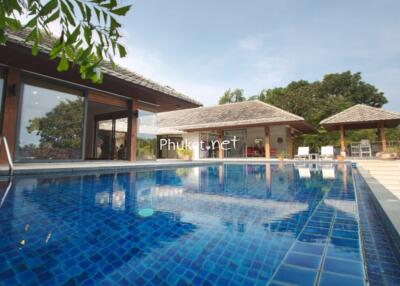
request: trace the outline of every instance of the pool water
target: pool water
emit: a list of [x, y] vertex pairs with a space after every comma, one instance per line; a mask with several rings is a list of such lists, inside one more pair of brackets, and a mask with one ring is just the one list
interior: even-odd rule
[[[34, 177], [14, 177], [11, 187], [0, 208], [0, 283], [6, 285], [264, 285], [339, 285], [365, 285], [366, 278], [360, 234], [357, 202], [351, 166], [347, 164], [298, 166], [291, 164], [226, 164], [172, 169], [71, 175], [57, 175]], [[0, 196], [6, 191], [3, 185]]]

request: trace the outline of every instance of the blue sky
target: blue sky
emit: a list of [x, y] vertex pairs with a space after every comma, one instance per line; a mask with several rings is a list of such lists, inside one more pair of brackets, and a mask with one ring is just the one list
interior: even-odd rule
[[227, 88], [243, 88], [247, 97], [256, 94], [264, 88], [271, 88], [285, 85], [292, 81], [303, 79], [311, 81], [321, 79], [324, 74], [344, 71], [361, 72], [364, 80], [377, 86], [389, 100], [388, 109], [400, 111], [400, 1], [349, 1], [284, 0], [277, 1], [255, 0], [251, 1], [225, 0], [212, 1], [178, 0], [133, 0], [133, 9], [123, 21], [125, 40], [129, 55], [118, 63], [164, 84], [168, 85], [208, 105], [214, 105]]

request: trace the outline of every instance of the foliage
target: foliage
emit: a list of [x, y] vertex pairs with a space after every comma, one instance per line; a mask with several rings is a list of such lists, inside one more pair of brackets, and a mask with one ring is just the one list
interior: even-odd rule
[[156, 154], [157, 144], [157, 139], [155, 138], [147, 138], [143, 137], [143, 138], [138, 137], [137, 140], [137, 156], [140, 158], [148, 159], [152, 158], [157, 155]]
[[244, 96], [243, 90], [241, 89], [236, 89], [232, 91], [233, 90], [229, 89], [225, 91], [223, 96], [219, 99], [219, 103], [220, 105], [230, 103], [241, 102], [246, 100], [246, 98]]
[[[251, 99], [258, 99], [303, 117], [307, 121], [317, 127], [322, 120], [351, 106], [357, 104], [364, 104], [376, 107], [380, 107], [387, 103], [387, 99], [377, 88], [370, 84], [362, 81], [361, 73], [353, 73], [347, 71], [342, 73], [330, 74], [325, 75], [322, 81], [309, 82], [302, 80], [292, 82], [285, 87], [281, 87], [262, 90], [259, 95], [251, 97]], [[317, 147], [329, 144], [339, 145], [339, 132], [327, 132], [322, 128], [320, 128], [318, 134], [304, 135], [296, 139], [295, 144], [310, 146], [314, 151], [318, 151]], [[346, 139], [354, 142], [364, 139], [370, 139], [371, 142], [376, 141], [376, 130], [362, 130], [358, 131], [350, 131], [346, 132]], [[387, 130], [388, 138], [394, 138], [399, 135], [399, 131]]]
[[349, 71], [341, 73], [325, 75], [322, 81], [316, 81], [311, 83], [303, 80], [291, 82], [287, 87], [282, 87], [265, 90], [262, 91], [258, 97], [259, 100], [266, 102], [298, 115], [303, 117], [309, 122], [317, 126], [320, 121], [349, 107], [356, 104], [365, 104], [376, 107], [380, 107], [388, 102], [381, 91], [372, 85], [362, 81], [360, 73], [352, 73]]
[[80, 150], [81, 146], [84, 108], [83, 99], [81, 98], [73, 101], [70, 100], [61, 102], [44, 116], [35, 118], [29, 121], [29, 125], [27, 127], [27, 131], [30, 133], [36, 132], [36, 135], [40, 135], [40, 148], [51, 148], [74, 149]]
[[[112, 62], [112, 57], [118, 55], [123, 58], [127, 53], [120, 41], [121, 37], [120, 31], [121, 25], [118, 21], [118, 17], [125, 16], [130, 9], [130, 5], [123, 6], [115, 0], [0, 0], [0, 44], [5, 44], [7, 40], [6, 30], [14, 30], [28, 29], [29, 33], [25, 40], [32, 44], [32, 54], [36, 56], [39, 52], [39, 45], [52, 37], [50, 26], [56, 24], [61, 28], [61, 33], [52, 44], [51, 50], [49, 54], [51, 59], [58, 59], [57, 70], [61, 72], [70, 69], [70, 63], [78, 65], [82, 79], [90, 79], [94, 82], [102, 82], [101, 65], [106, 59]], [[26, 24], [21, 22], [22, 16], [27, 16]]]

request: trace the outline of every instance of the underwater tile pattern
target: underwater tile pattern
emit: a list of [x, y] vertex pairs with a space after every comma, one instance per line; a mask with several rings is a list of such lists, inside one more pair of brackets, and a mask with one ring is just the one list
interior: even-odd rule
[[[224, 165], [132, 172], [42, 176], [38, 177], [14, 177], [11, 188], [0, 209], [0, 285], [269, 285], [365, 285], [366, 277], [359, 230], [360, 225], [351, 167], [346, 165], [305, 166], [265, 164], [261, 165], [229, 164]], [[323, 168], [328, 168], [335, 176], [324, 177]], [[304, 177], [300, 168], [307, 168], [311, 175]], [[6, 189], [1, 184], [0, 197]]]
[[398, 255], [398, 249], [396, 249], [394, 239], [391, 234], [387, 229], [374, 202], [368, 186], [365, 181], [357, 171], [354, 173], [356, 186], [359, 191], [357, 193], [360, 217], [360, 224], [366, 260], [368, 280], [371, 285], [400, 285], [400, 263]]

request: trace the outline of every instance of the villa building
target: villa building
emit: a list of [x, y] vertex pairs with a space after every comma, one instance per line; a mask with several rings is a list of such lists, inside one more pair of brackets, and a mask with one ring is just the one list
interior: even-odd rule
[[[254, 101], [211, 107], [199, 107], [203, 105], [169, 87], [158, 84], [135, 73], [119, 67], [113, 69], [108, 63], [102, 67], [104, 78], [102, 84], [94, 84], [80, 78], [78, 67], [73, 67], [67, 72], [60, 73], [56, 71], [57, 61], [50, 60], [48, 55], [51, 45], [51, 39], [40, 46], [39, 56], [32, 56], [30, 44], [25, 42], [26, 31], [15, 33], [8, 33], [8, 43], [4, 46], [0, 46], [0, 55], [1, 135], [7, 138], [14, 162], [39, 162], [96, 160], [153, 160], [159, 158], [176, 158], [176, 152], [163, 149], [157, 143], [162, 137], [178, 142], [186, 139], [191, 142], [229, 139], [235, 137], [239, 140], [237, 148], [228, 150], [209, 150], [201, 146], [194, 151], [193, 158], [272, 157], [283, 152], [289, 156], [293, 156], [292, 135], [303, 132], [313, 132], [314, 128], [300, 117], [259, 101]], [[5, 152], [2, 152], [1, 162], [6, 162]]]
[[[201, 107], [161, 113], [157, 114], [157, 120], [159, 143], [161, 138], [176, 142], [183, 140], [192, 145], [193, 159], [218, 158], [249, 158], [260, 157], [271, 158], [282, 154], [289, 158], [293, 157], [293, 136], [298, 134], [315, 132], [315, 128], [309, 124], [301, 117], [260, 101], [255, 100], [208, 107]], [[159, 149], [158, 158], [176, 158], [176, 153], [164, 143]], [[226, 140], [227, 144], [221, 148], [212, 142], [222, 142]], [[233, 139], [237, 140], [233, 147]]]

